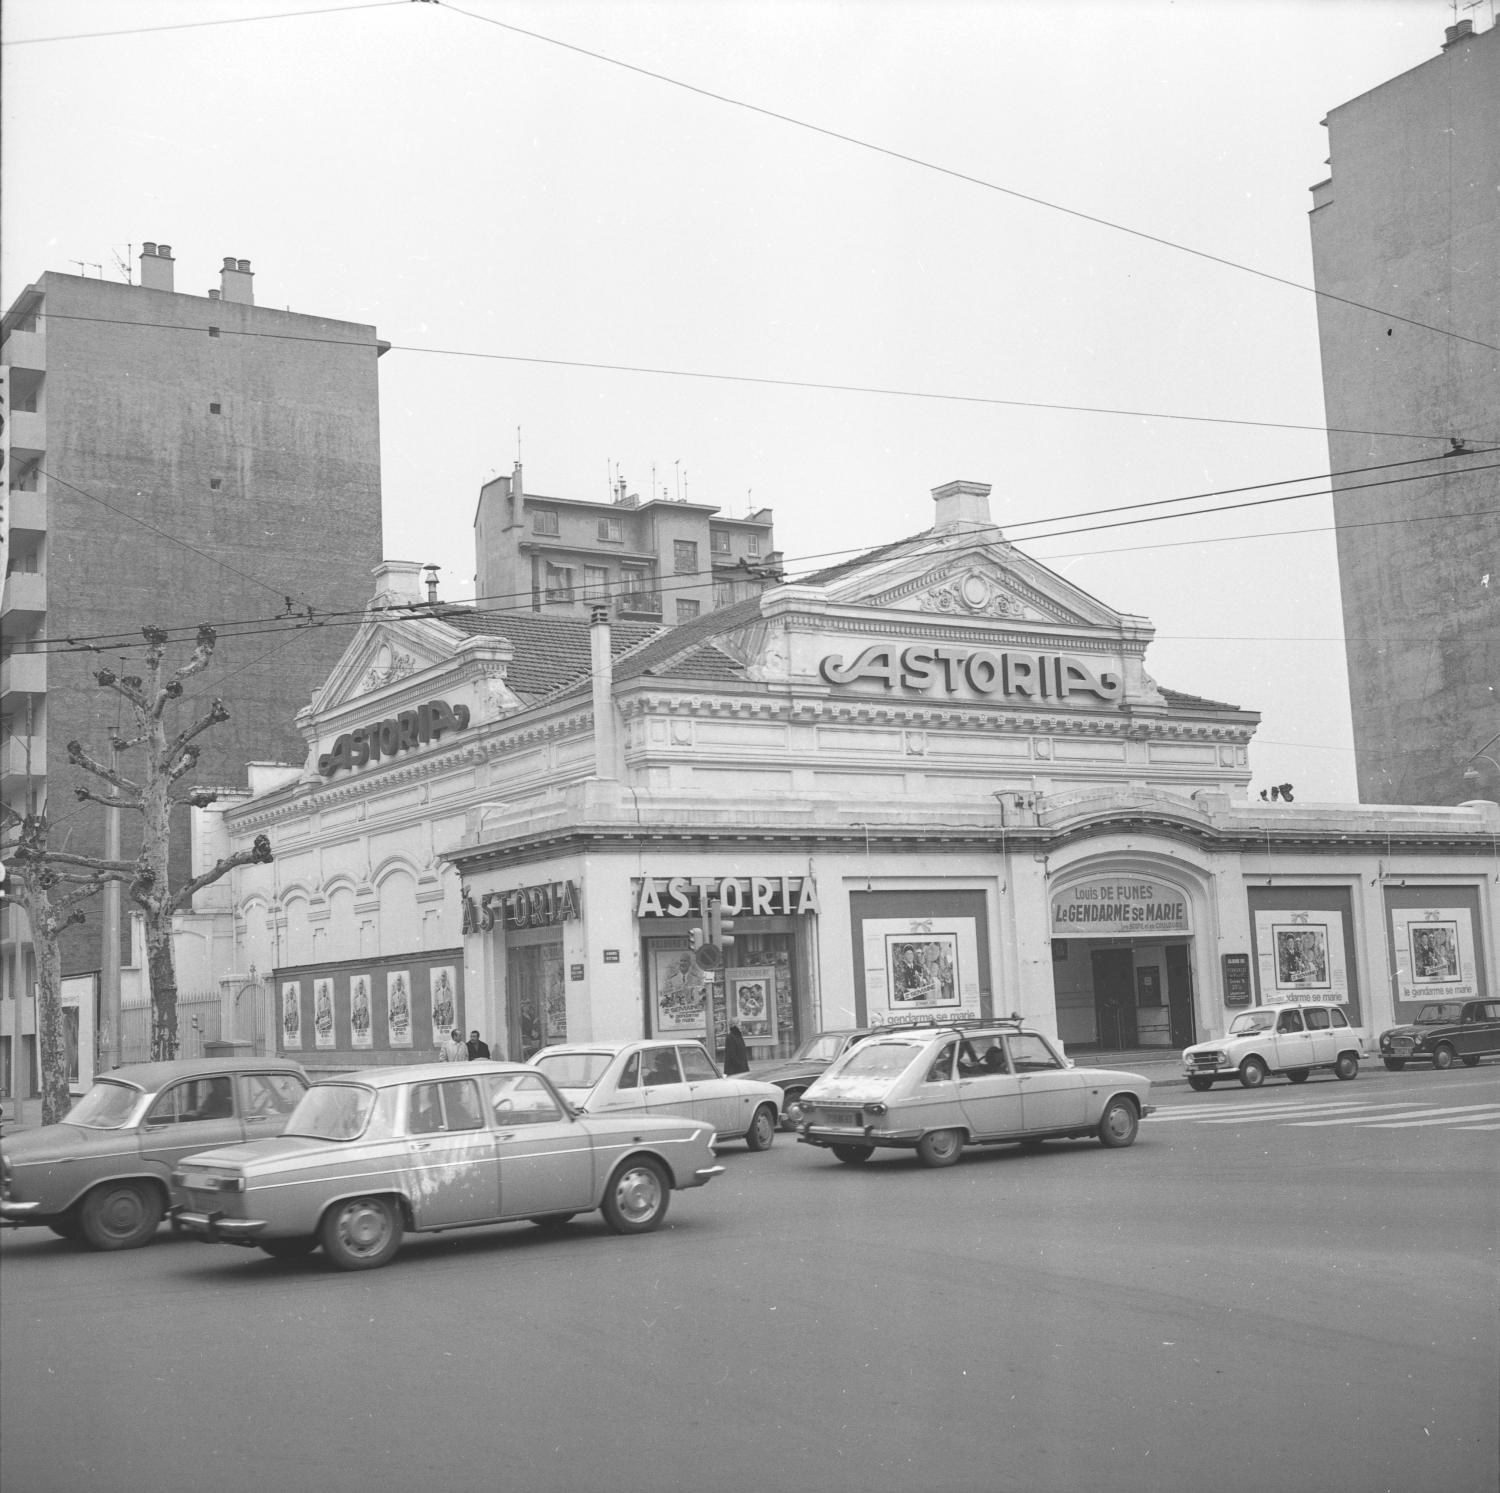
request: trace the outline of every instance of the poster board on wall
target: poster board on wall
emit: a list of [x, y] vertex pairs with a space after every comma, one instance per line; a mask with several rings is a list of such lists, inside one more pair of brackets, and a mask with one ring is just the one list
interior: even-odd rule
[[712, 980], [695, 968], [688, 941], [684, 939], [653, 939], [648, 942], [648, 963], [651, 985], [652, 1030], [658, 1036], [683, 1035], [707, 1039], [707, 1018]]
[[873, 1026], [911, 1020], [927, 1013], [950, 1019], [979, 1016], [979, 966], [975, 919], [968, 917], [933, 917], [910, 919], [867, 918], [863, 923], [863, 967], [868, 1023]]
[[1472, 887], [1387, 888], [1388, 933], [1391, 951], [1393, 996], [1400, 1019], [1411, 1019], [1422, 1004], [1435, 1001], [1487, 998], [1485, 972], [1476, 947], [1477, 893]]
[[777, 1040], [776, 970], [773, 966], [736, 968], [725, 973], [729, 1026], [738, 1026], [747, 1046], [774, 1046]]
[[277, 995], [276, 1044], [279, 1054], [349, 1062], [349, 1067], [405, 1060], [430, 1050], [454, 1028], [464, 1029], [463, 968], [461, 950], [443, 950], [276, 969], [272, 975]]
[[1255, 920], [1262, 1003], [1273, 1004], [1292, 1002], [1318, 1002], [1344, 1005], [1350, 997], [1346, 970], [1343, 914], [1337, 910], [1308, 909], [1258, 911]]

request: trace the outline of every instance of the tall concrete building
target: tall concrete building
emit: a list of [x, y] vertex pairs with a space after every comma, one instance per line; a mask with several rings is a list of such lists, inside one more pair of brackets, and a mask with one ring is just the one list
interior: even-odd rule
[[476, 595], [480, 607], [500, 611], [526, 610], [586, 618], [603, 603], [618, 620], [676, 625], [755, 594], [780, 578], [780, 555], [775, 551], [771, 509], [762, 508], [736, 519], [712, 504], [638, 497], [622, 479], [610, 504], [527, 493], [519, 461], [510, 475], [493, 479], [482, 488], [475, 517]]
[[1360, 800], [1372, 803], [1442, 804], [1500, 795], [1500, 472], [1500, 133], [1500, 29], [1477, 33], [1468, 19], [1450, 27], [1439, 55], [1328, 113], [1331, 176], [1314, 187], [1311, 227], [1329, 441], [1334, 503]]
[[[103, 753], [120, 729], [120, 701], [90, 677], [101, 662], [139, 659], [146, 625], [191, 631], [205, 621], [219, 627], [220, 645], [209, 669], [190, 683], [200, 708], [220, 695], [232, 718], [201, 736], [202, 757], [194, 784], [240, 783], [250, 761], [283, 760], [301, 749], [294, 718], [340, 657], [363, 608], [382, 548], [376, 332], [369, 326], [255, 305], [250, 261], [225, 258], [216, 288], [197, 293], [177, 290], [170, 245], [146, 243], [136, 285], [48, 271], [19, 295], [3, 318], [0, 353], [9, 380], [8, 553], [0, 612], [4, 656], [0, 666], [0, 784], [8, 804], [47, 803], [59, 842], [86, 854], [102, 849], [105, 810], [73, 799], [81, 774], [67, 762], [67, 743], [74, 738]], [[24, 920], [14, 906], [5, 911], [0, 966], [8, 998], [31, 991], [33, 970]], [[64, 943], [64, 974], [101, 968], [100, 920], [95, 916]], [[290, 632], [232, 625], [289, 614], [331, 623]], [[188, 867], [187, 816], [173, 846], [180, 871]], [[8, 1036], [25, 1028], [9, 998], [4, 1003]], [[101, 654], [68, 651], [68, 640], [97, 640]]]

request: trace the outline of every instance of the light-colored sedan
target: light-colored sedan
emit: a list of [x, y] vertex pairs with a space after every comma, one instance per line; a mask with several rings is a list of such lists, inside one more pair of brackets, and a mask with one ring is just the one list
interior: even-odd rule
[[1260, 1087], [1270, 1073], [1284, 1073], [1292, 1083], [1305, 1083], [1314, 1069], [1328, 1069], [1341, 1081], [1356, 1078], [1361, 1057], [1372, 1050], [1370, 1040], [1363, 1028], [1353, 1025], [1339, 1006], [1325, 1003], [1267, 1005], [1236, 1014], [1225, 1036], [1200, 1042], [1183, 1049], [1182, 1060], [1190, 1087], [1205, 1092], [1219, 1079], [1235, 1079], [1246, 1088]]
[[0, 1148], [0, 1221], [11, 1226], [43, 1225], [60, 1236], [102, 1250], [130, 1249], [150, 1242], [171, 1202], [170, 1175], [179, 1159], [203, 1148], [279, 1134], [309, 1085], [306, 1074], [295, 1061], [252, 1057], [185, 1060], [125, 1066], [106, 1073], [81, 1097], [61, 1123], [7, 1136]]
[[689, 1117], [711, 1124], [721, 1140], [743, 1138], [751, 1151], [762, 1151], [773, 1143], [783, 1096], [778, 1086], [746, 1077], [722, 1075], [700, 1042], [683, 1039], [643, 1039], [634, 1041], [563, 1044], [545, 1048], [530, 1059], [530, 1064], [547, 1075], [573, 1106], [588, 1114], [640, 1113]]
[[803, 1093], [799, 1140], [830, 1149], [840, 1161], [851, 1164], [867, 1162], [876, 1148], [913, 1148], [924, 1165], [943, 1168], [956, 1162], [967, 1144], [1037, 1143], [1043, 1140], [1095, 1136], [1107, 1147], [1128, 1147], [1136, 1138], [1140, 1119], [1152, 1113], [1149, 1078], [1129, 1072], [1076, 1067], [1046, 1037], [1014, 1020], [946, 1026], [896, 1028], [865, 1038]]
[[346, 1271], [383, 1266], [395, 1255], [406, 1230], [422, 1233], [526, 1219], [548, 1229], [599, 1208], [611, 1229], [626, 1235], [654, 1230], [666, 1217], [670, 1190], [701, 1186], [722, 1171], [713, 1158], [714, 1127], [689, 1119], [578, 1115], [541, 1074], [526, 1066], [480, 1060], [458, 1068], [445, 1063], [361, 1070], [314, 1084], [290, 1118], [283, 1137], [185, 1157], [172, 1178], [189, 1201], [173, 1212], [173, 1227], [207, 1240], [253, 1246], [278, 1259], [306, 1255], [321, 1245], [330, 1262]]

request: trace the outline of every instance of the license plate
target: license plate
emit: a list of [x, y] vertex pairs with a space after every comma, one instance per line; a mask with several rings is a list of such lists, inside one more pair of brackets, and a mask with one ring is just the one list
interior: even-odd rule
[[825, 1122], [830, 1125], [854, 1127], [858, 1125], [858, 1112], [850, 1110], [824, 1110]]

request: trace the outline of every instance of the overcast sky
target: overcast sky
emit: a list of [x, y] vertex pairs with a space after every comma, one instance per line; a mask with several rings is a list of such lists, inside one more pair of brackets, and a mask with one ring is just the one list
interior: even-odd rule
[[[862, 0], [304, 3], [283, 0], [6, 0], [3, 303], [47, 269], [120, 278], [146, 238], [173, 245], [178, 290], [206, 294], [225, 254], [252, 260], [257, 303], [372, 324], [395, 348], [380, 361], [386, 557], [440, 564], [445, 598], [473, 595], [472, 521], [479, 486], [522, 455], [529, 492], [603, 500], [617, 471], [634, 491], [714, 503], [730, 514], [770, 506], [789, 574], [929, 526], [932, 488], [957, 477], [992, 483], [992, 515], [1017, 542], [1111, 606], [1155, 621], [1147, 668], [1160, 684], [1260, 710], [1252, 790], [1291, 780], [1300, 800], [1353, 800], [1355, 791], [1330, 500], [1323, 496], [1046, 540], [1036, 520], [1261, 484], [1289, 484], [1207, 501], [1223, 504], [1327, 489], [1314, 296], [1176, 246], [1310, 286], [1309, 188], [1327, 174], [1326, 111], [1437, 55], [1455, 10], [1449, 0], [1113, 0], [1092, 4]], [[27, 44], [25, 39], [153, 26], [179, 28]]]

